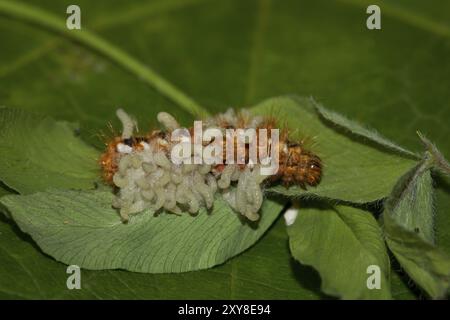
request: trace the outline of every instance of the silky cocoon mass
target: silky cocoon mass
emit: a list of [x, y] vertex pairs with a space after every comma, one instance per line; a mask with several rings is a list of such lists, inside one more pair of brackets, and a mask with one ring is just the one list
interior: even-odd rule
[[[119, 190], [113, 204], [118, 209], [123, 220], [127, 221], [130, 215], [149, 209], [154, 212], [163, 209], [171, 213], [180, 214], [185, 210], [194, 215], [203, 207], [208, 209], [212, 208], [217, 193], [225, 194], [224, 199], [238, 212], [253, 221], [259, 218], [258, 212], [262, 204], [262, 189], [261, 184], [264, 179], [258, 173], [259, 169], [258, 165], [251, 169], [247, 168], [241, 172], [238, 165], [227, 165], [221, 173], [212, 172], [212, 166], [203, 164], [174, 164], [169, 159], [170, 150], [163, 151], [155, 144], [141, 141], [141, 148], [135, 148], [131, 151], [119, 143], [116, 149], [119, 153], [118, 162], [118, 170], [113, 176], [113, 183]], [[131, 139], [136, 124], [123, 110], [119, 109], [116, 113], [122, 122], [123, 128], [122, 139]], [[158, 114], [157, 120], [170, 132], [180, 127], [178, 123], [170, 114], [163, 112]], [[230, 122], [237, 123], [234, 112], [229, 111], [223, 115]], [[236, 188], [231, 185], [232, 181], [237, 181]], [[164, 146], [170, 146], [170, 142], [165, 140]], [[260, 121], [254, 121], [255, 125]]]

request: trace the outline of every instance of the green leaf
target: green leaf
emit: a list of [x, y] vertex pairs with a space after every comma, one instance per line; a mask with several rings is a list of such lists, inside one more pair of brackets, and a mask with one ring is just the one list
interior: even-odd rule
[[441, 298], [447, 294], [450, 284], [450, 257], [434, 245], [433, 189], [428, 160], [426, 158], [422, 163], [402, 177], [385, 203], [385, 208], [383, 216], [383, 222], [387, 245], [409, 276], [433, 298]]
[[405, 229], [414, 232], [425, 241], [431, 244], [435, 244], [434, 227], [434, 199], [433, 182], [429, 168], [425, 160], [400, 178], [389, 197], [385, 202], [385, 209], [386, 211], [385, 218]]
[[398, 153], [401, 155], [409, 157], [417, 158], [418, 156], [410, 151], [405, 149], [390, 141], [372, 129], [367, 128], [358, 123], [348, 119], [342, 115], [328, 109], [312, 100], [312, 102], [320, 115], [332, 125], [339, 127], [341, 129], [359, 137], [367, 144], [375, 144], [379, 148], [383, 147], [390, 150]]
[[[390, 268], [389, 261], [381, 230], [376, 221], [370, 213], [360, 209], [339, 205], [338, 206], [320, 209], [316, 208], [301, 208], [294, 224], [288, 228], [290, 246], [293, 256], [303, 264], [314, 267], [320, 274], [322, 281], [321, 289], [326, 293], [345, 299], [387, 299], [391, 298], [390, 287]], [[380, 287], [369, 289], [368, 283], [373, 272], [372, 267], [378, 268], [380, 280]]]
[[1, 198], [0, 202], [6, 206], [12, 217], [22, 230], [30, 235], [44, 252], [67, 264], [75, 264], [86, 269], [123, 269], [140, 272], [161, 273], [182, 272], [209, 268], [222, 263], [253, 245], [271, 225], [283, 207], [276, 202], [269, 200], [265, 201], [261, 210], [262, 219], [255, 225], [243, 220], [222, 199], [216, 199], [213, 210], [209, 213], [202, 209], [196, 217], [186, 214], [179, 215], [163, 214], [156, 216], [147, 211], [135, 216], [126, 224], [122, 223], [116, 210], [111, 208], [113, 196], [110, 191], [66, 191], [55, 190], [23, 196], [12, 195]]
[[31, 6], [20, 2], [0, 1], [0, 12], [18, 18], [22, 19], [30, 23], [37, 24], [54, 32], [64, 34], [68, 37], [104, 55], [121, 66], [125, 69], [139, 77], [155, 88], [162, 94], [169, 98], [188, 111], [199, 116], [207, 112], [191, 99], [163, 78], [150, 68], [118, 48], [94, 34], [84, 29], [80, 32], [72, 32], [66, 25], [66, 21], [59, 16], [48, 12], [37, 7]]
[[[330, 1], [322, 0], [308, 2], [295, 0], [277, 1], [255, 0], [241, 1], [171, 0], [101, 1], [78, 0], [82, 10], [82, 27], [121, 49], [171, 82], [213, 113], [231, 106], [249, 106], [268, 97], [291, 93], [314, 97], [330, 108], [377, 129], [390, 139], [413, 151], [418, 148], [415, 132], [418, 128], [431, 137], [445, 154], [450, 152], [450, 128], [446, 120], [450, 116], [448, 83], [450, 59], [448, 11], [450, 2], [413, 0], [377, 1], [382, 9], [382, 30], [368, 30], [365, 26], [365, 10], [371, 2], [363, 0]], [[1, 15], [0, 30], [3, 36], [0, 54], [0, 104], [50, 115], [57, 119], [80, 122], [82, 138], [99, 145], [96, 135], [110, 121], [118, 127], [113, 111], [120, 105], [144, 124], [154, 125], [156, 112], [168, 110], [184, 123], [190, 125], [193, 118], [175, 103], [149, 88], [147, 83], [89, 47], [69, 40], [68, 34], [59, 36], [38, 25], [31, 25], [13, 17]], [[203, 281], [206, 271], [172, 275], [148, 275], [114, 271], [84, 271], [92, 281], [103, 279], [103, 284], [88, 282], [84, 290], [66, 290], [63, 283], [57, 297], [119, 297], [165, 298], [203, 297], [209, 293], [214, 297], [227, 297], [229, 274], [220, 281], [213, 277]], [[237, 272], [247, 280], [236, 281], [247, 294], [237, 293], [235, 297], [263, 297], [274, 275], [285, 274], [284, 249], [284, 240], [272, 235], [272, 231], [247, 254], [258, 252], [262, 259], [256, 266], [251, 258], [246, 258], [245, 273]], [[17, 261], [1, 274], [10, 276], [11, 291], [18, 294], [27, 287], [36, 295], [51, 292], [50, 279], [55, 278], [53, 269], [45, 270], [47, 260], [55, 264], [50, 258], [33, 259], [27, 242], [28, 251], [18, 245], [14, 254]], [[437, 241], [446, 251], [450, 250], [450, 216], [446, 210], [450, 205], [450, 186], [439, 182], [438, 201]], [[285, 282], [270, 284], [281, 289], [270, 291], [267, 296], [300, 298], [313, 297], [295, 292], [295, 280], [285, 276]], [[63, 18], [68, 3], [49, 0], [38, 0], [33, 5]], [[41, 289], [29, 286], [30, 279], [22, 270], [17, 260], [30, 268]], [[404, 292], [411, 292], [402, 276], [396, 296], [405, 297]], [[284, 261], [262, 272], [274, 256], [274, 261]], [[58, 264], [62, 283], [65, 279], [65, 267]], [[113, 274], [130, 277], [123, 285]], [[297, 279], [308, 279], [308, 275], [296, 274]], [[5, 255], [0, 258], [0, 270], [4, 265]], [[7, 247], [9, 242], [0, 241], [0, 246]], [[246, 253], [232, 260], [237, 263]]]
[[287, 244], [287, 236], [283, 221], [279, 221], [256, 245], [238, 257], [222, 265], [208, 270], [174, 274], [152, 274], [136, 273], [119, 270], [92, 271], [81, 269], [81, 290], [67, 290], [66, 283], [68, 275], [66, 271], [67, 266], [55, 261], [37, 250], [34, 244], [14, 226], [3, 220], [0, 214], [0, 294], [0, 298], [7, 299], [282, 299], [319, 299], [317, 275], [311, 269], [303, 267], [291, 260]]
[[17, 109], [0, 108], [0, 169], [0, 180], [9, 187], [22, 193], [29, 193], [53, 187], [80, 189], [94, 188], [94, 181], [98, 180], [99, 173], [97, 164], [98, 152], [81, 141], [74, 133], [76, 127], [66, 122], [56, 122], [50, 118], [36, 115]]
[[[291, 197], [302, 196], [317, 196], [359, 203], [371, 202], [386, 197], [392, 189], [399, 176], [411, 168], [417, 162], [409, 157], [411, 157], [409, 152], [382, 138], [348, 121], [343, 121], [341, 116], [331, 113], [320, 107], [322, 115], [326, 115], [326, 119], [320, 116], [315, 107], [315, 103], [310, 99], [294, 97], [282, 97], [266, 100], [252, 109], [255, 114], [275, 114], [280, 123], [286, 122], [286, 126], [292, 131], [291, 136], [300, 140], [307, 139], [311, 140], [309, 148], [321, 158], [323, 163], [323, 179], [317, 187], [310, 187], [306, 191], [297, 186], [293, 186], [288, 189], [282, 186], [275, 186], [268, 190]], [[330, 122], [337, 120], [337, 124]], [[343, 127], [346, 131], [341, 130]], [[308, 144], [304, 147], [308, 148]]]

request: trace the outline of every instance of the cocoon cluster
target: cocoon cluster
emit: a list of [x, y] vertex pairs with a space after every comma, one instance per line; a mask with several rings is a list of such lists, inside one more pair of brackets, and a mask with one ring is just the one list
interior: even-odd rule
[[[161, 112], [156, 117], [162, 126], [163, 130], [154, 130], [143, 136], [133, 135], [138, 123], [120, 108], [116, 113], [123, 126], [122, 135], [112, 138], [100, 159], [104, 180], [116, 187], [117, 191], [113, 206], [119, 209], [122, 220], [127, 221], [130, 215], [149, 209], [154, 213], [163, 211], [179, 214], [185, 213], [196, 214], [201, 208], [212, 209], [215, 197], [220, 196], [237, 212], [252, 221], [258, 220], [263, 200], [263, 188], [265, 184], [281, 183], [286, 187], [296, 185], [304, 189], [308, 186], [315, 186], [320, 183], [322, 175], [322, 163], [319, 157], [305, 148], [303, 139], [299, 141], [289, 140], [287, 129], [283, 129], [278, 144], [278, 135], [271, 135], [276, 123], [275, 118], [252, 116], [248, 111], [243, 110], [236, 114], [232, 109], [203, 121], [200, 129], [218, 129], [222, 135], [216, 142], [223, 145], [227, 129], [255, 129], [258, 133], [271, 132], [269, 137], [271, 153], [270, 159], [279, 159], [276, 172], [269, 175], [262, 175], [260, 165], [251, 161], [250, 152], [250, 142], [258, 142], [258, 156], [267, 159], [259, 154], [265, 147], [259, 145], [261, 139], [258, 134], [258, 141], [246, 141], [242, 145], [232, 149], [232, 153], [243, 151], [248, 161], [240, 164], [222, 163], [215, 162], [213, 165], [201, 164], [193, 160], [197, 157], [195, 141], [190, 135], [193, 129], [195, 135], [196, 127], [184, 130], [187, 134], [172, 140], [176, 129], [180, 129], [179, 123], [169, 113]], [[177, 154], [181, 141], [190, 151], [194, 150], [194, 155], [182, 161], [171, 161], [171, 154]], [[223, 160], [227, 158], [223, 151], [218, 157]], [[190, 139], [182, 141], [188, 134]], [[205, 145], [213, 146], [211, 141]], [[275, 149], [277, 156], [271, 154]]]
[[[195, 214], [203, 207], [209, 209], [213, 207], [215, 198], [219, 193], [234, 210], [252, 221], [259, 220], [259, 213], [263, 200], [262, 185], [267, 176], [260, 175], [259, 165], [238, 165], [234, 164], [226, 165], [186, 164], [176, 164], [169, 160], [173, 143], [170, 139], [170, 133], [180, 127], [177, 121], [170, 115], [164, 112], [158, 114], [157, 119], [165, 129], [161, 131], [156, 131], [144, 137], [133, 137], [133, 132], [137, 122], [119, 108], [117, 115], [123, 126], [122, 136], [114, 140], [103, 157], [103, 162], [111, 163], [113, 169], [112, 182], [118, 190], [113, 206], [119, 209], [122, 220], [127, 221], [130, 215], [149, 209], [154, 212], [161, 210], [177, 214], [185, 212]], [[220, 128], [224, 121], [236, 127], [242, 116], [238, 117], [234, 111], [230, 110], [225, 113], [205, 121], [205, 126]], [[261, 122], [263, 118], [256, 117], [247, 122], [247, 127], [257, 127]]]

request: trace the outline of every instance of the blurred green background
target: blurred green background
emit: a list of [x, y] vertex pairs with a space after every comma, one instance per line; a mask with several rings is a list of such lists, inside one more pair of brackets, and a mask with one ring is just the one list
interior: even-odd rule
[[[287, 94], [310, 95], [327, 107], [374, 128], [390, 139], [414, 151], [422, 149], [415, 133], [419, 129], [435, 142], [445, 156], [450, 157], [450, 18], [450, 2], [411, 0], [379, 1], [351, 0], [332, 1], [266, 0], [183, 0], [85, 1], [26, 0], [27, 4], [52, 14], [64, 21], [68, 4], [80, 5], [82, 32], [90, 31], [155, 71], [212, 113], [231, 107], [250, 106], [266, 98]], [[109, 54], [98, 54], [91, 46], [72, 41], [70, 35], [56, 33], [38, 24], [31, 24], [13, 15], [4, 15], [0, 9], [0, 106], [19, 108], [51, 115], [55, 118], [79, 122], [83, 139], [98, 147], [103, 146], [97, 136], [109, 120], [117, 127], [114, 112], [119, 105], [136, 116], [144, 129], [154, 125], [156, 112], [164, 110], [174, 114], [187, 125], [194, 117], [156, 91], [147, 83], [110, 59]], [[324, 297], [318, 291], [320, 280], [315, 272], [294, 262], [289, 253], [283, 221], [279, 221], [256, 246], [222, 266], [205, 271], [173, 275], [134, 274], [122, 271], [82, 272], [82, 290], [67, 291], [65, 266], [44, 255], [33, 243], [5, 218], [0, 217], [0, 298], [236, 298], [311, 299]], [[438, 178], [437, 189], [437, 243], [450, 252], [450, 182]], [[395, 298], [422, 298], [394, 264], [392, 293]], [[370, 3], [381, 6], [382, 30], [366, 29], [366, 8]], [[0, 194], [10, 192], [3, 187]]]

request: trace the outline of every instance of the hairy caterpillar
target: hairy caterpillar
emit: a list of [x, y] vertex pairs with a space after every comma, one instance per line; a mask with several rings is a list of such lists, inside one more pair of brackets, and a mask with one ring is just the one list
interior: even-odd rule
[[[277, 148], [279, 159], [278, 172], [269, 176], [260, 174], [260, 164], [249, 162], [249, 146], [252, 141], [247, 141], [241, 145], [245, 163], [197, 164], [174, 163], [170, 157], [175, 145], [171, 137], [181, 127], [170, 114], [162, 112], [157, 115], [157, 119], [165, 129], [155, 130], [140, 136], [133, 135], [137, 123], [120, 108], [117, 114], [123, 125], [122, 135], [112, 138], [107, 144], [106, 149], [100, 159], [104, 180], [119, 189], [112, 206], [119, 209], [123, 221], [127, 221], [130, 215], [148, 209], [156, 211], [162, 209], [177, 214], [184, 212], [197, 213], [201, 207], [212, 208], [216, 193], [220, 193], [233, 209], [252, 221], [260, 219], [258, 213], [263, 201], [263, 187], [270, 184], [281, 183], [287, 187], [297, 184], [306, 190], [306, 185], [315, 186], [321, 181], [322, 167], [320, 158], [304, 148], [303, 142], [289, 141], [287, 130], [282, 130]], [[275, 128], [276, 122], [272, 117], [251, 116], [245, 109], [237, 113], [230, 109], [226, 112], [203, 121], [204, 128], [215, 128], [222, 132], [228, 129], [255, 129], [255, 132], [268, 132]], [[224, 145], [226, 140], [215, 139], [214, 143]], [[232, 153], [236, 154], [238, 150], [233, 148]], [[193, 128], [185, 129], [191, 133]], [[218, 157], [226, 158], [224, 153]], [[192, 147], [190, 141], [188, 147]]]

